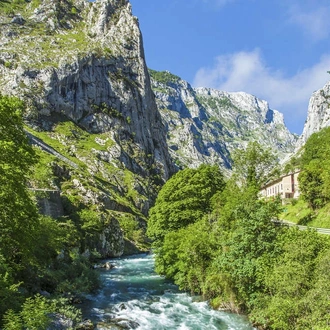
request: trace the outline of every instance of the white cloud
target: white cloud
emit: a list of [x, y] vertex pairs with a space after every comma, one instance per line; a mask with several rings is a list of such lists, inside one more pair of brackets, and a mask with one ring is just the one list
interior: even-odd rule
[[313, 7], [307, 9], [307, 6], [303, 6], [297, 2], [289, 7], [288, 12], [288, 22], [297, 26], [300, 27], [307, 36], [310, 37], [316, 41], [322, 40], [328, 37], [330, 33], [330, 5], [319, 5], [313, 2]]
[[210, 87], [226, 91], [243, 91], [257, 96], [268, 101], [271, 108], [276, 109], [284, 113], [285, 120], [291, 130], [297, 132], [302, 131], [303, 124], [307, 116], [307, 112], [308, 102], [312, 92], [322, 87], [330, 78], [327, 72], [330, 68], [330, 55], [325, 55], [320, 58], [319, 62], [308, 68], [302, 70], [291, 76], [287, 76], [282, 72], [269, 67], [263, 60], [259, 48], [249, 52], [239, 52], [227, 55], [217, 57], [213, 66], [208, 68], [202, 68], [196, 73], [193, 85], [197, 87]]

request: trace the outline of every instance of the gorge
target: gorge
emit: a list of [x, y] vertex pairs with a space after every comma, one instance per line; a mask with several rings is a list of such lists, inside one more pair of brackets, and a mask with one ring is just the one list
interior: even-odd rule
[[[26, 171], [28, 188], [33, 200], [39, 201], [39, 210], [53, 220], [45, 220], [46, 227], [37, 231], [51, 247], [48, 257], [43, 256], [46, 264], [51, 260], [52, 267], [42, 267], [35, 261], [25, 276], [15, 269], [12, 282], [1, 281], [6, 289], [15, 286], [23, 278], [24, 286], [22, 292], [48, 292], [60, 294], [76, 289], [74, 280], [60, 277], [71, 273], [71, 267], [62, 272], [58, 264], [78, 265], [82, 275], [89, 272], [88, 263], [80, 263], [81, 259], [122, 257], [149, 250], [151, 241], [146, 235], [150, 207], [154, 206], [161, 187], [180, 169], [197, 169], [201, 164], [218, 165], [227, 179], [232, 172], [234, 151], [245, 149], [253, 141], [273, 151], [279, 161], [287, 159], [301, 148], [311, 134], [329, 125], [329, 84], [312, 96], [303, 135], [299, 137], [287, 130], [282, 113], [271, 108], [267, 102], [245, 92], [229, 92], [206, 88], [194, 88], [186, 81], [167, 71], [158, 72], [147, 68], [138, 20], [133, 14], [128, 0], [99, 0], [93, 1], [77, 0], [15, 1], [0, 1], [0, 76], [0, 95], [8, 104], [7, 95], [13, 96], [23, 101], [24, 129], [34, 147], [37, 156], [32, 173]], [[48, 198], [44, 192], [54, 192], [55, 208], [43, 206]], [[212, 311], [201, 304], [207, 318], [221, 323]], [[11, 125], [3, 106], [3, 127]], [[0, 269], [0, 275], [6, 279], [6, 266]], [[55, 238], [51, 245], [47, 240], [53, 233]], [[150, 268], [152, 262], [148, 259], [143, 261]], [[243, 321], [242, 329], [250, 329]], [[0, 248], [6, 250], [5, 240]], [[19, 265], [16, 258], [11, 265]], [[219, 234], [213, 227], [215, 238]], [[11, 164], [2, 167], [7, 171]], [[215, 221], [210, 214], [210, 224]], [[226, 202], [225, 197], [219, 204]], [[163, 297], [154, 298], [161, 301]]]

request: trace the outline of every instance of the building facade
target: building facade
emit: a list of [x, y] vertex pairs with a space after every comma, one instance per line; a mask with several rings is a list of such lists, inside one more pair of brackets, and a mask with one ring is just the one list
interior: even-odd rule
[[300, 194], [299, 188], [298, 177], [300, 171], [296, 171], [296, 172], [283, 176], [278, 179], [268, 183], [264, 186], [260, 192], [262, 196], [266, 198], [279, 196], [281, 199], [292, 198], [298, 198]]

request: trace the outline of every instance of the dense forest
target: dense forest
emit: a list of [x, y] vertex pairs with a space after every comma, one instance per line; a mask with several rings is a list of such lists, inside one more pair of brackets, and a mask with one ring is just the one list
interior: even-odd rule
[[[212, 167], [203, 165], [196, 170], [186, 169], [178, 173], [167, 182], [159, 193], [155, 206], [151, 209], [148, 232], [154, 240], [154, 247], [156, 254], [156, 268], [158, 272], [175, 281], [181, 289], [189, 291], [194, 294], [200, 294], [210, 301], [213, 307], [247, 314], [254, 325], [261, 329], [326, 329], [330, 328], [329, 291], [330, 242], [328, 236], [319, 234], [314, 230], [301, 231], [295, 227], [279, 226], [274, 222], [284, 210], [283, 202], [276, 198], [267, 200], [259, 198], [259, 190], [268, 179], [269, 173], [277, 173], [275, 160], [269, 151], [262, 150], [258, 144], [252, 142], [245, 151], [238, 151], [234, 159], [236, 167], [232, 178], [226, 182], [216, 166]], [[310, 137], [299, 160], [294, 159], [292, 163], [301, 165], [301, 198], [303, 202], [308, 202], [310, 209], [315, 211], [328, 203], [329, 171], [329, 154], [330, 129], [326, 129]]]

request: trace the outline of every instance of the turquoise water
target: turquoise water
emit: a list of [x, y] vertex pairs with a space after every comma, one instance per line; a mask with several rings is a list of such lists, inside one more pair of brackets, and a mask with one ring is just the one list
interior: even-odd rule
[[199, 330], [203, 329], [212, 330], [252, 330], [253, 328], [244, 317], [229, 313], [217, 311], [210, 308], [207, 303], [198, 301], [189, 295], [178, 290], [176, 286], [154, 272], [154, 261], [151, 255], [138, 255], [133, 257], [110, 260], [111, 263], [115, 265], [114, 269], [101, 271], [101, 276], [104, 282], [102, 290], [96, 295], [90, 297], [84, 308], [85, 317], [91, 318], [94, 322], [104, 322], [115, 319], [124, 320], [127, 328], [142, 330]]

